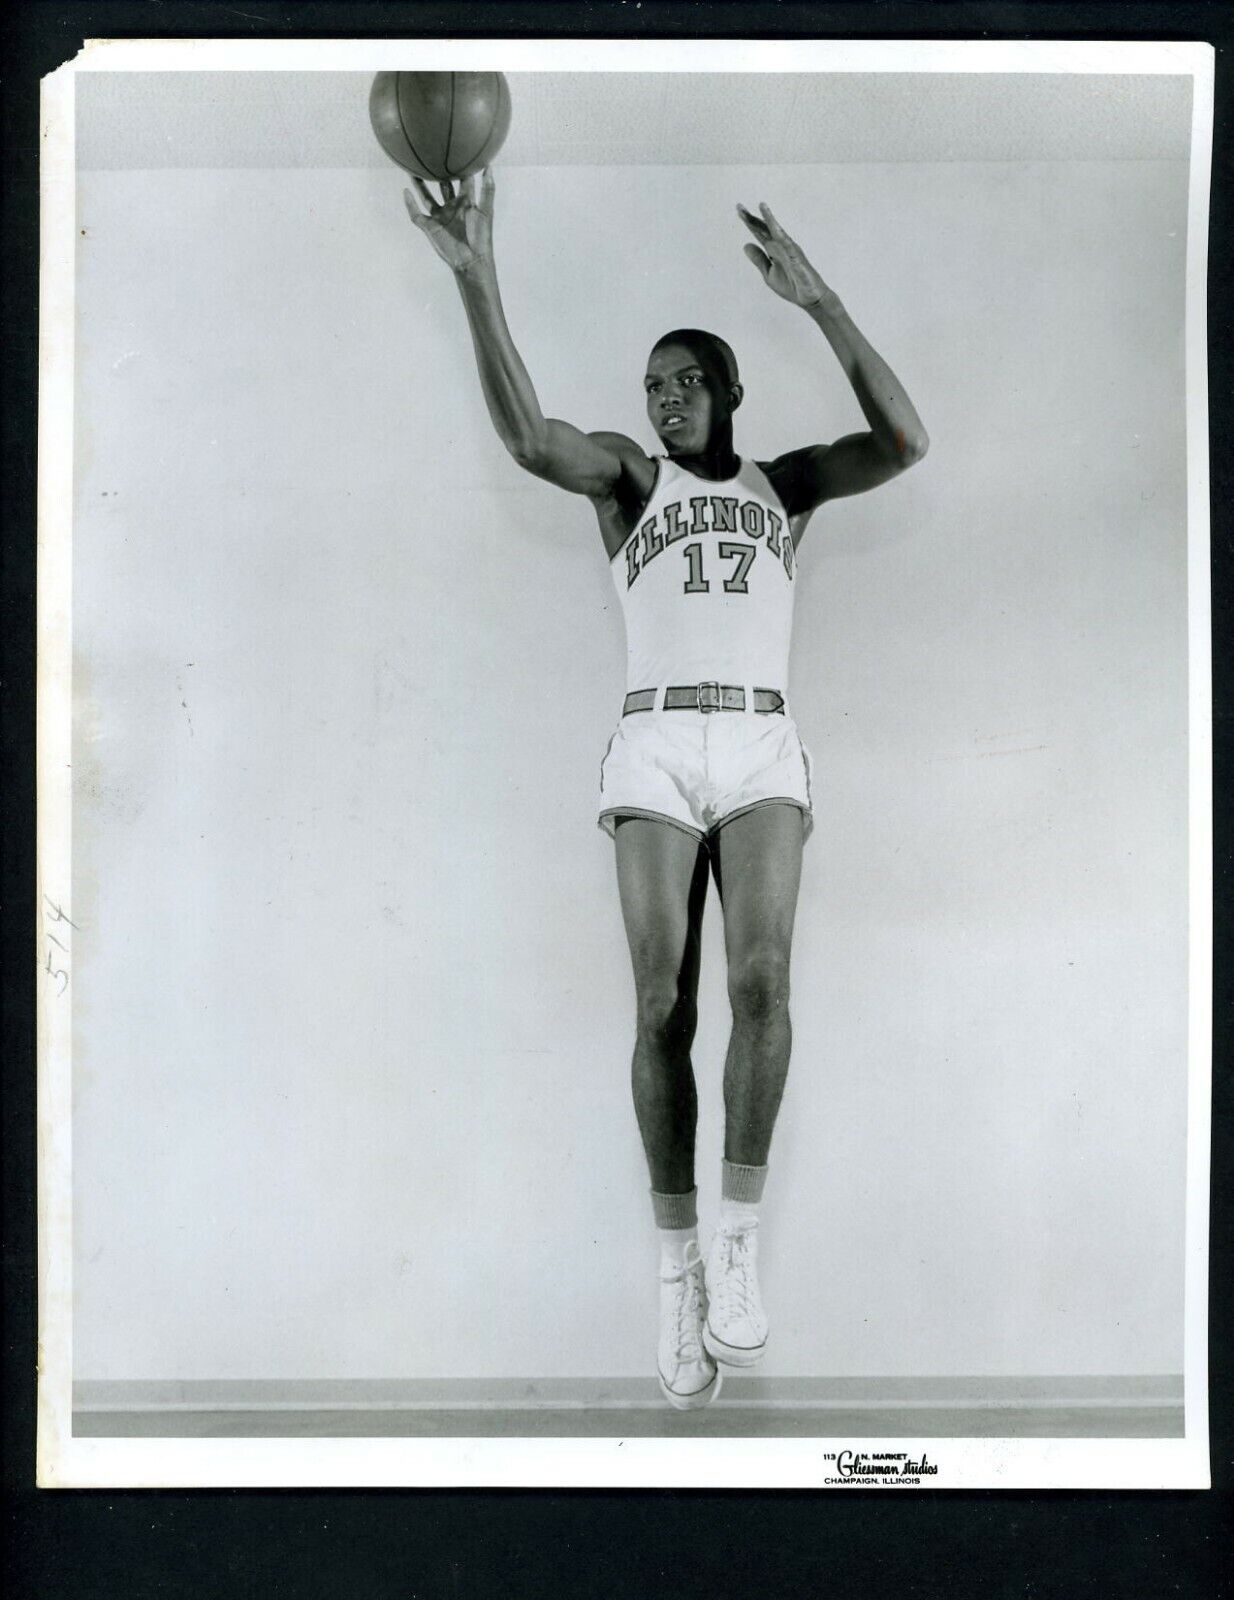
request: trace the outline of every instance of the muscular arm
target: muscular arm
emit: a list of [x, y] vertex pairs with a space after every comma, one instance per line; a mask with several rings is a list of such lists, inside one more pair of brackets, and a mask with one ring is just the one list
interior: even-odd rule
[[458, 285], [465, 309], [486, 404], [497, 433], [515, 461], [526, 470], [566, 490], [596, 498], [613, 492], [622, 471], [622, 457], [610, 442], [613, 436], [587, 434], [565, 421], [544, 417], [533, 385], [511, 337], [504, 314], [494, 266], [490, 263], [487, 269], [458, 277]]
[[566, 490], [602, 500], [615, 494], [638, 446], [616, 434], [586, 434], [570, 424], [544, 416], [533, 385], [509, 331], [502, 304], [492, 246], [492, 218], [495, 184], [487, 170], [477, 199], [473, 180], [465, 180], [455, 195], [453, 184], [442, 184], [444, 199], [438, 204], [419, 180], [414, 180], [424, 208], [417, 206], [409, 193], [404, 194], [412, 219], [453, 271], [466, 314], [485, 400], [496, 432], [515, 461], [526, 470]]
[[760, 244], [746, 246], [746, 252], [773, 291], [804, 309], [825, 336], [850, 383], [869, 426], [869, 431], [848, 435], [829, 445], [816, 445], [789, 452], [767, 466], [767, 472], [792, 517], [807, 514], [826, 500], [859, 493], [880, 485], [923, 458], [929, 445], [924, 425], [898, 378], [853, 322], [837, 295], [827, 286], [796, 243], [784, 231], [765, 206], [762, 220], [739, 208], [744, 221]]

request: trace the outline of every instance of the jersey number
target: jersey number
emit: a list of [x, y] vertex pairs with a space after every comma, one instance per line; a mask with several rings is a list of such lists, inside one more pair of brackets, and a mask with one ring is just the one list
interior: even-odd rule
[[[748, 592], [746, 577], [756, 553], [757, 546], [726, 541], [719, 544], [718, 551], [721, 559], [735, 559], [737, 564], [730, 577], [724, 580], [725, 592], [744, 594]], [[698, 541], [686, 546], [683, 551], [689, 565], [689, 576], [683, 587], [683, 591], [688, 594], [709, 592], [710, 582], [703, 575], [702, 546]]]

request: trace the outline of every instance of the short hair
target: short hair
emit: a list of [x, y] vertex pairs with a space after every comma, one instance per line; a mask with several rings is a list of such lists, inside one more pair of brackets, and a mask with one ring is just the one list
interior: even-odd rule
[[653, 347], [652, 352], [672, 344], [679, 344], [689, 349], [703, 367], [729, 386], [740, 382], [736, 357], [728, 343], [715, 334], [700, 329], [682, 328], [667, 333], [658, 339]]

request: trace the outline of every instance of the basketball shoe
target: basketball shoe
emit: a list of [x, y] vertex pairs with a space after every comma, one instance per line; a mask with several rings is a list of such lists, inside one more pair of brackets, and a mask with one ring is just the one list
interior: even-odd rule
[[661, 1391], [670, 1405], [677, 1409], [696, 1409], [710, 1404], [719, 1393], [722, 1379], [716, 1365], [704, 1347], [702, 1337], [707, 1309], [703, 1262], [696, 1243], [690, 1241], [682, 1266], [662, 1264], [660, 1276], [660, 1329], [657, 1363]]
[[706, 1261], [705, 1280], [708, 1308], [703, 1337], [705, 1349], [717, 1361], [736, 1366], [752, 1366], [762, 1358], [768, 1339], [768, 1323], [761, 1299], [757, 1274], [756, 1218], [718, 1225]]

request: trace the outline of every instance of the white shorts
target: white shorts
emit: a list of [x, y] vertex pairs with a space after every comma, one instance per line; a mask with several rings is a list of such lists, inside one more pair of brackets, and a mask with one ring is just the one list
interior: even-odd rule
[[802, 810], [806, 838], [812, 829], [811, 760], [792, 719], [786, 713], [676, 710], [637, 712], [623, 716], [602, 763], [600, 826], [612, 836], [622, 817], [641, 817], [669, 821], [700, 839], [708, 839], [728, 821], [760, 805], [788, 801]]

